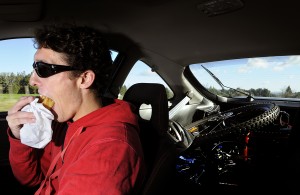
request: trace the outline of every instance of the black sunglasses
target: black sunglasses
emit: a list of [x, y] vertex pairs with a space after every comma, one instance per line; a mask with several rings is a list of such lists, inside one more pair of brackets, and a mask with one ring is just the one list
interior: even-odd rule
[[48, 64], [43, 62], [34, 62], [33, 65], [33, 67], [39, 77], [44, 78], [46, 78], [61, 72], [67, 71], [78, 70], [71, 66], [59, 65], [52, 64]]

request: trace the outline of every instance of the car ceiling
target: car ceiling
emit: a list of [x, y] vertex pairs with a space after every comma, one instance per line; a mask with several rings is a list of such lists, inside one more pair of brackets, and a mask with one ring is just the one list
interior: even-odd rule
[[[299, 39], [300, 31], [298, 24], [299, 1], [295, 0], [276, 1], [264, 0], [242, 0], [243, 7], [232, 12], [211, 16], [204, 13], [199, 7], [208, 1], [206, 0], [113, 0], [79, 0], [0, 0], [0, 39], [32, 36], [32, 28], [48, 23], [69, 22], [94, 26], [108, 33], [123, 35], [110, 40], [112, 47], [123, 52], [137, 46], [143, 50], [150, 51], [179, 65], [184, 66], [194, 63], [228, 59], [259, 56], [280, 55], [300, 54], [300, 43]], [[210, 2], [220, 1], [222, 6], [232, 0], [208, 0]]]

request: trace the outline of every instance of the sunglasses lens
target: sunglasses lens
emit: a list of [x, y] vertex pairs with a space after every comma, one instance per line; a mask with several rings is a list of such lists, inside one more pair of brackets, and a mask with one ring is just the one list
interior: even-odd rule
[[61, 72], [68, 71], [77, 70], [74, 68], [69, 66], [61, 65], [49, 64], [42, 62], [34, 62], [33, 64], [33, 68], [34, 68], [38, 76], [42, 78], [46, 78]]
[[54, 70], [51, 67], [51, 66], [40, 62], [36, 62], [35, 69], [37, 73], [40, 77], [45, 78], [51, 76], [55, 74]]

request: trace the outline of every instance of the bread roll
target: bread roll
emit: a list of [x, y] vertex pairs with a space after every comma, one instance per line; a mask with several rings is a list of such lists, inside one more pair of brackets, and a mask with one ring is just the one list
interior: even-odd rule
[[50, 98], [42, 95], [38, 97], [40, 98], [39, 99], [38, 103], [42, 103], [44, 106], [45, 107], [50, 110], [51, 110], [54, 105], [54, 101]]

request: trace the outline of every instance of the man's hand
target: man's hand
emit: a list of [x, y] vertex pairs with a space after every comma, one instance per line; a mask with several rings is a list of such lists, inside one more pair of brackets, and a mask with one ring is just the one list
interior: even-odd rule
[[6, 119], [8, 123], [8, 125], [11, 131], [15, 138], [20, 139], [20, 130], [25, 123], [34, 123], [36, 120], [34, 114], [31, 112], [29, 112], [21, 111], [22, 108], [27, 105], [35, 99], [35, 97], [31, 96], [27, 96], [29, 97], [21, 97], [20, 99], [8, 112]]

